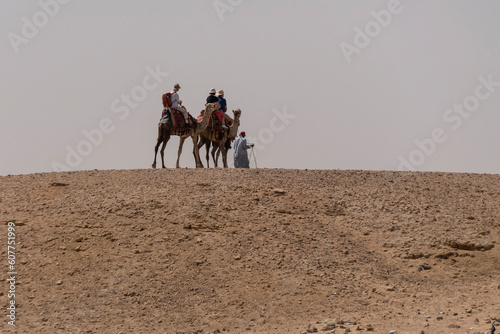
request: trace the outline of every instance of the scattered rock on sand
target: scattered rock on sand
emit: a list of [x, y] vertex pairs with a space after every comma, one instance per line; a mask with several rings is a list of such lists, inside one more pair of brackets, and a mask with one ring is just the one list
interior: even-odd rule
[[432, 268], [429, 264], [425, 263], [422, 264], [418, 266], [418, 271], [429, 270], [433, 269]]
[[334, 322], [330, 322], [321, 330], [324, 331], [330, 331], [335, 329], [336, 327], [336, 326]]
[[51, 184], [50, 182], [50, 186], [57, 187], [62, 187], [69, 186], [69, 184], [65, 183], [56, 182], [52, 182]]
[[318, 332], [317, 328], [313, 325], [312, 324], [310, 325], [309, 326], [307, 330], [307, 333], [314, 333]]
[[273, 188], [273, 193], [277, 195], [283, 195], [285, 194], [285, 190], [280, 188], [275, 188], [274, 190]]

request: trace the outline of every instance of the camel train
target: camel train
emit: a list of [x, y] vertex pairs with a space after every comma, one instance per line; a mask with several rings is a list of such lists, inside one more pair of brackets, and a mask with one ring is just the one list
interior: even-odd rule
[[196, 164], [196, 168], [204, 168], [199, 152], [200, 148], [205, 145], [206, 149], [206, 153], [207, 167], [209, 167], [209, 155], [210, 145], [213, 145], [212, 152], [212, 157], [214, 161], [214, 166], [218, 167], [217, 159], [221, 153], [224, 168], [228, 168], [227, 159], [227, 154], [231, 143], [237, 136], [240, 123], [241, 111], [240, 109], [233, 110], [234, 117], [227, 128], [222, 128], [214, 115], [215, 111], [221, 107], [218, 103], [207, 103], [205, 108], [196, 119], [189, 117], [189, 124], [186, 124], [182, 121], [184, 116], [178, 110], [170, 108], [165, 108], [158, 126], [158, 136], [155, 148], [155, 155], [152, 167], [156, 169], [158, 149], [162, 145], [160, 152], [162, 163], [162, 168], [166, 168], [164, 161], [164, 151], [169, 140], [172, 135], [181, 137], [180, 138], [176, 168], [180, 168], [179, 162], [184, 142], [190, 136], [193, 142], [193, 153]]

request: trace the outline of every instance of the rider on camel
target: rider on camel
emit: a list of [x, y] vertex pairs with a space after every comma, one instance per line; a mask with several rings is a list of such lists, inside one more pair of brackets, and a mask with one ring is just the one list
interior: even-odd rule
[[[207, 105], [209, 103], [219, 103], [219, 98], [215, 95], [216, 93], [215, 87], [210, 90], [210, 94], [207, 98], [206, 101]], [[227, 127], [225, 123], [225, 115], [221, 110], [217, 109], [214, 113], [217, 117], [221, 123], [223, 128], [226, 129], [227, 129]]]
[[177, 82], [174, 86], [174, 89], [170, 92], [171, 94], [171, 100], [172, 104], [170, 108], [176, 109], [177, 110], [183, 113], [186, 124], [189, 124], [189, 118], [187, 110], [183, 105], [182, 107], [182, 102], [179, 98], [179, 96], [177, 92], [179, 91], [181, 87]]

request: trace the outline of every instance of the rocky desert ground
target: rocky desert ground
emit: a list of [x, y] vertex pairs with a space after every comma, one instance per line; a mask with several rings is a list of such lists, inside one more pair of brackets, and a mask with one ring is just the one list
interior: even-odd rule
[[[0, 177], [0, 250], [2, 266], [0, 300], [3, 312], [0, 332], [7, 333], [341, 333], [486, 333], [500, 321], [500, 175], [394, 172], [248, 169], [153, 169], [72, 172], [6, 176]], [[8, 223], [15, 226], [15, 297], [9, 298]], [[15, 328], [8, 324], [10, 300], [15, 300]]]

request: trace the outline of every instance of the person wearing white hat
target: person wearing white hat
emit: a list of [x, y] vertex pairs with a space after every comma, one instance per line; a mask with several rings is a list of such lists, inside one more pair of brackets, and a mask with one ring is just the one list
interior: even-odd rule
[[221, 107], [220, 110], [224, 113], [228, 112], [227, 111], [227, 102], [225, 98], [224, 97], [224, 91], [222, 89], [217, 92], [218, 96], [218, 102], [219, 102]]
[[227, 102], [225, 98], [224, 97], [224, 91], [221, 89], [217, 91], [218, 96], [218, 100], [221, 107], [220, 110], [224, 113], [225, 123], [231, 125], [233, 121], [233, 120], [227, 113]]
[[183, 113], [185, 120], [186, 124], [189, 124], [189, 118], [187, 110], [183, 105], [182, 107], [182, 102], [179, 98], [178, 91], [181, 87], [177, 82], [174, 86], [174, 89], [170, 92], [171, 94], [171, 100], [172, 104], [170, 108], [176, 109], [177, 110]]
[[215, 103], [219, 101], [217, 97], [215, 96], [216, 92], [216, 89], [214, 88], [212, 88], [209, 93], [209, 95], [206, 100], [206, 103]]

